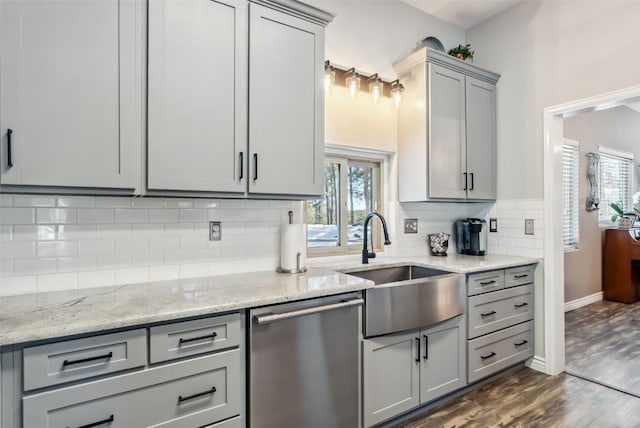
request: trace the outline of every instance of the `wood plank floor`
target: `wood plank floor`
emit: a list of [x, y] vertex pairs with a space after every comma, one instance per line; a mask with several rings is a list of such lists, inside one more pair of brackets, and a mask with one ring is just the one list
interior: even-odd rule
[[640, 396], [640, 302], [629, 304], [607, 301], [600, 301], [566, 313], [565, 318], [565, 363], [567, 372], [611, 386], [636, 395]]
[[640, 398], [635, 397], [564, 373], [556, 376], [550, 376], [525, 368], [489, 383], [462, 396], [450, 403], [425, 415], [397, 425], [398, 428], [480, 428], [484, 427], [545, 428], [627, 428], [640, 427]]

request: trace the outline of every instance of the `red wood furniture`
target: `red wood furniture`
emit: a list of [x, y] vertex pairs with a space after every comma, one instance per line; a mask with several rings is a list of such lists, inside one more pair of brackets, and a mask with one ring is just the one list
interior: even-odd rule
[[604, 258], [603, 274], [604, 278], [603, 287], [604, 299], [626, 303], [632, 303], [636, 301], [640, 298], [640, 240], [636, 240], [632, 235], [633, 231], [618, 229], [608, 229], [605, 231]]

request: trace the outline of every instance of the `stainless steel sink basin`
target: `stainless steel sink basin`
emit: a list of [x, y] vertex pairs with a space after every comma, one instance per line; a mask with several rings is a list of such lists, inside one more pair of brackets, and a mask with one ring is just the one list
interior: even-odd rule
[[375, 283], [375, 287], [365, 290], [364, 327], [365, 338], [425, 327], [462, 315], [465, 308], [464, 275], [412, 265], [381, 267], [364, 270], [360, 268], [343, 271], [348, 274], [371, 280]]

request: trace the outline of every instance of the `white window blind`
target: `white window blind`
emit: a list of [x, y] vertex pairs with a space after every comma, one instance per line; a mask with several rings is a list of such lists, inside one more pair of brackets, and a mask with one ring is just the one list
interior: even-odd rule
[[600, 223], [607, 225], [611, 225], [611, 217], [615, 212], [610, 206], [611, 203], [617, 203], [622, 205], [624, 211], [630, 210], [632, 204], [633, 184], [633, 155], [620, 152], [616, 152], [604, 148], [600, 148], [599, 194], [600, 202], [599, 217]]
[[563, 146], [563, 190], [564, 210], [563, 233], [563, 241], [565, 249], [578, 249], [579, 227], [579, 223], [578, 162], [578, 141], [566, 140]]

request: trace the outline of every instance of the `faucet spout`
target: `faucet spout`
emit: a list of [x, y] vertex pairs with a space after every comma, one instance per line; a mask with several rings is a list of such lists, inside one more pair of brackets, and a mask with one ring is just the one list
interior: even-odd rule
[[384, 245], [389, 245], [391, 244], [385, 219], [382, 215], [374, 211], [368, 214], [365, 219], [363, 229], [364, 235], [363, 239], [362, 262], [364, 264], [368, 264], [368, 258], [375, 258], [375, 252], [368, 252], [368, 228], [370, 220], [374, 217], [378, 217], [380, 220], [383, 228], [384, 240]]

